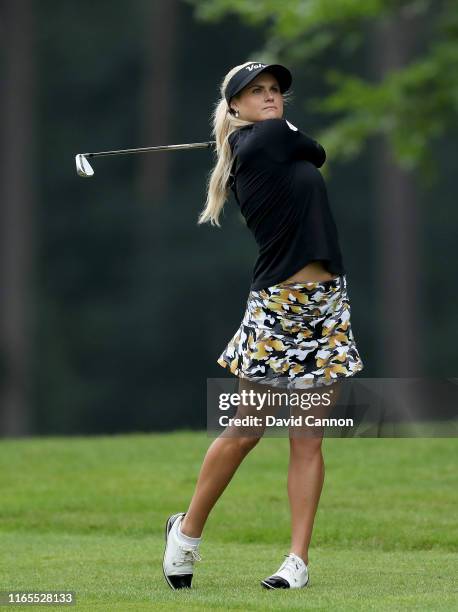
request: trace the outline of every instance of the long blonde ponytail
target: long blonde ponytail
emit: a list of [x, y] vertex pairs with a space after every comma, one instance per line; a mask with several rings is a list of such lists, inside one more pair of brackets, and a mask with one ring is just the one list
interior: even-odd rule
[[227, 137], [233, 132], [243, 126], [254, 123], [237, 118], [229, 112], [229, 108], [224, 94], [226, 86], [233, 75], [245, 66], [254, 62], [247, 62], [231, 69], [224, 78], [220, 86], [220, 98], [216, 104], [212, 116], [212, 134], [216, 142], [217, 161], [207, 180], [207, 195], [206, 204], [199, 217], [198, 225], [209, 221], [220, 228], [219, 217], [229, 193], [228, 181], [233, 161], [231, 150]]

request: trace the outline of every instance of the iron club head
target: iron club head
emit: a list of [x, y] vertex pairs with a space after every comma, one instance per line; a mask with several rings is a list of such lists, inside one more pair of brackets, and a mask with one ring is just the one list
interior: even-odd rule
[[76, 166], [77, 172], [79, 176], [86, 177], [90, 177], [94, 175], [94, 171], [84, 155], [82, 154], [78, 154], [75, 156]]

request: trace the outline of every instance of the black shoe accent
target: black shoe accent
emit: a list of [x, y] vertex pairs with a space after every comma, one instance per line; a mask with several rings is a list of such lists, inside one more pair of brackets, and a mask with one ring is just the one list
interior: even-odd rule
[[287, 580], [279, 576], [274, 575], [262, 581], [261, 580], [261, 585], [266, 588], [273, 589], [287, 589], [291, 587]]
[[166, 542], [169, 533], [174, 523], [180, 516], [184, 516], [186, 513], [182, 512], [184, 513], [177, 513], [169, 516], [166, 523], [165, 532], [165, 536]]
[[191, 588], [191, 584], [193, 575], [191, 574], [184, 574], [182, 575], [173, 575], [166, 577], [169, 583], [173, 589]]

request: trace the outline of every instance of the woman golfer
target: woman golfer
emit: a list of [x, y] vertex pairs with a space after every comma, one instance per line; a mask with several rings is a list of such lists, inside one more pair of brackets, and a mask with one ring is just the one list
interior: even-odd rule
[[[199, 218], [199, 223], [210, 222], [219, 226], [218, 218], [231, 188], [242, 214], [259, 247], [246, 307], [242, 323], [218, 359], [218, 363], [239, 378], [239, 390], [280, 388], [328, 391], [337, 389], [339, 379], [352, 376], [364, 367], [356, 346], [350, 323], [350, 304], [336, 227], [328, 200], [325, 183], [319, 169], [327, 159], [323, 147], [283, 118], [284, 95], [293, 83], [291, 73], [285, 66], [248, 62], [230, 70], [221, 84], [221, 97], [212, 116], [218, 159], [209, 179], [206, 205]], [[166, 522], [163, 573], [171, 589], [191, 587], [195, 562], [201, 559], [198, 550], [204, 525], [211, 510], [248, 452], [259, 442], [261, 435], [244, 435], [245, 430], [232, 426], [212, 442], [204, 459], [188, 511], [172, 514]], [[324, 480], [324, 464], [321, 448], [323, 429], [319, 428], [309, 435], [305, 427], [298, 436], [290, 429], [290, 457], [288, 473], [288, 492], [291, 514], [291, 543], [289, 552], [277, 571], [260, 582], [268, 589], [305, 587], [309, 583], [308, 550], [315, 516]], [[236, 415], [259, 414], [253, 406], [241, 406]], [[314, 414], [323, 415], [324, 401]]]

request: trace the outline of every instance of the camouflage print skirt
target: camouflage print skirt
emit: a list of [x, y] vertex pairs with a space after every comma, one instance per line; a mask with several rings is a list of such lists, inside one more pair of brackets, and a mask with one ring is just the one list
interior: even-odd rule
[[347, 280], [345, 274], [326, 281], [281, 283], [259, 290], [250, 290], [243, 319], [238, 329], [216, 362], [236, 376], [277, 387], [298, 388], [317, 387], [332, 384], [339, 378], [352, 376], [362, 370], [364, 366], [357, 349], [350, 322], [350, 306], [347, 290]]

